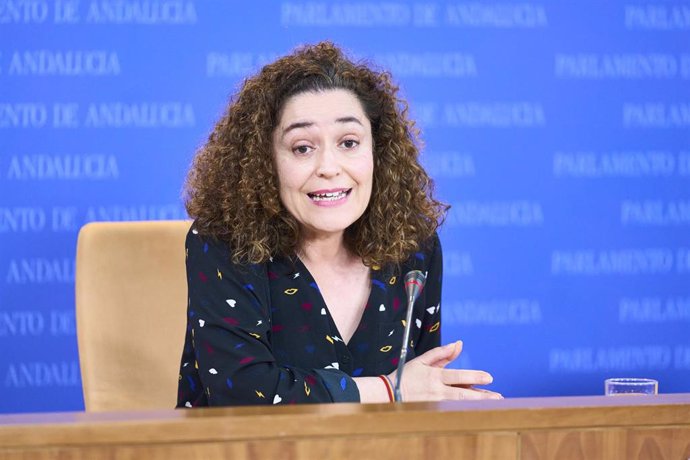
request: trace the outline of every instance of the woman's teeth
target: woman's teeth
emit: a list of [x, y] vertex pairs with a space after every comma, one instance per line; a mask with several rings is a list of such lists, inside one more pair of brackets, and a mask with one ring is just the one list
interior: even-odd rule
[[320, 194], [312, 193], [308, 194], [312, 200], [317, 201], [334, 201], [342, 198], [347, 195], [347, 191], [340, 191], [338, 192], [318, 193]]

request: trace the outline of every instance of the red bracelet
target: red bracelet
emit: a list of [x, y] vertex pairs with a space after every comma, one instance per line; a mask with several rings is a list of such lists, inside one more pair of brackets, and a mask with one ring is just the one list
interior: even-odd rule
[[392, 384], [386, 375], [381, 375], [377, 376], [383, 381], [386, 387], [387, 393], [389, 398], [389, 402], [394, 402], [394, 396], [393, 391]]

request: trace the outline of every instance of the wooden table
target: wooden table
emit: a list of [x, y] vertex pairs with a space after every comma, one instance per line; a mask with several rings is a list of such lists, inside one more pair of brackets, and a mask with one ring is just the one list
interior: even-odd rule
[[345, 404], [96, 413], [55, 413], [0, 416], [0, 459], [169, 459], [173, 458], [196, 459], [221, 458], [244, 459], [439, 459], [453, 458], [502, 459], [690, 459], [690, 393], [652, 396], [528, 398], [498, 401], [386, 404]]

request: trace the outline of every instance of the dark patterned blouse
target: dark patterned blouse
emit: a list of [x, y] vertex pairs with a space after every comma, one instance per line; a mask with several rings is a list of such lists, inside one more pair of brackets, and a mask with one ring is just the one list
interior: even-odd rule
[[193, 226], [186, 239], [188, 290], [188, 322], [179, 378], [178, 407], [359, 401], [359, 392], [352, 377], [388, 374], [398, 366], [406, 312], [406, 299], [402, 277], [410, 270], [417, 269], [427, 273], [427, 282], [415, 306], [407, 360], [440, 345], [440, 311], [442, 264], [441, 248], [437, 235], [430, 242], [428, 250], [416, 253], [397, 270], [372, 270], [370, 295], [358, 327], [347, 345], [343, 341], [313, 278], [299, 258], [276, 258], [260, 265], [237, 265], [230, 262], [228, 245], [200, 236]]

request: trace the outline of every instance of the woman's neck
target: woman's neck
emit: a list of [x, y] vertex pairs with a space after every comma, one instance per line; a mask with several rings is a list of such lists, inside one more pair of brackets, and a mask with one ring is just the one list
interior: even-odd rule
[[346, 246], [344, 240], [344, 233], [339, 234], [325, 235], [306, 239], [300, 246], [298, 253], [300, 258], [305, 262], [317, 265], [324, 263], [333, 264], [345, 264], [353, 262], [353, 256]]

